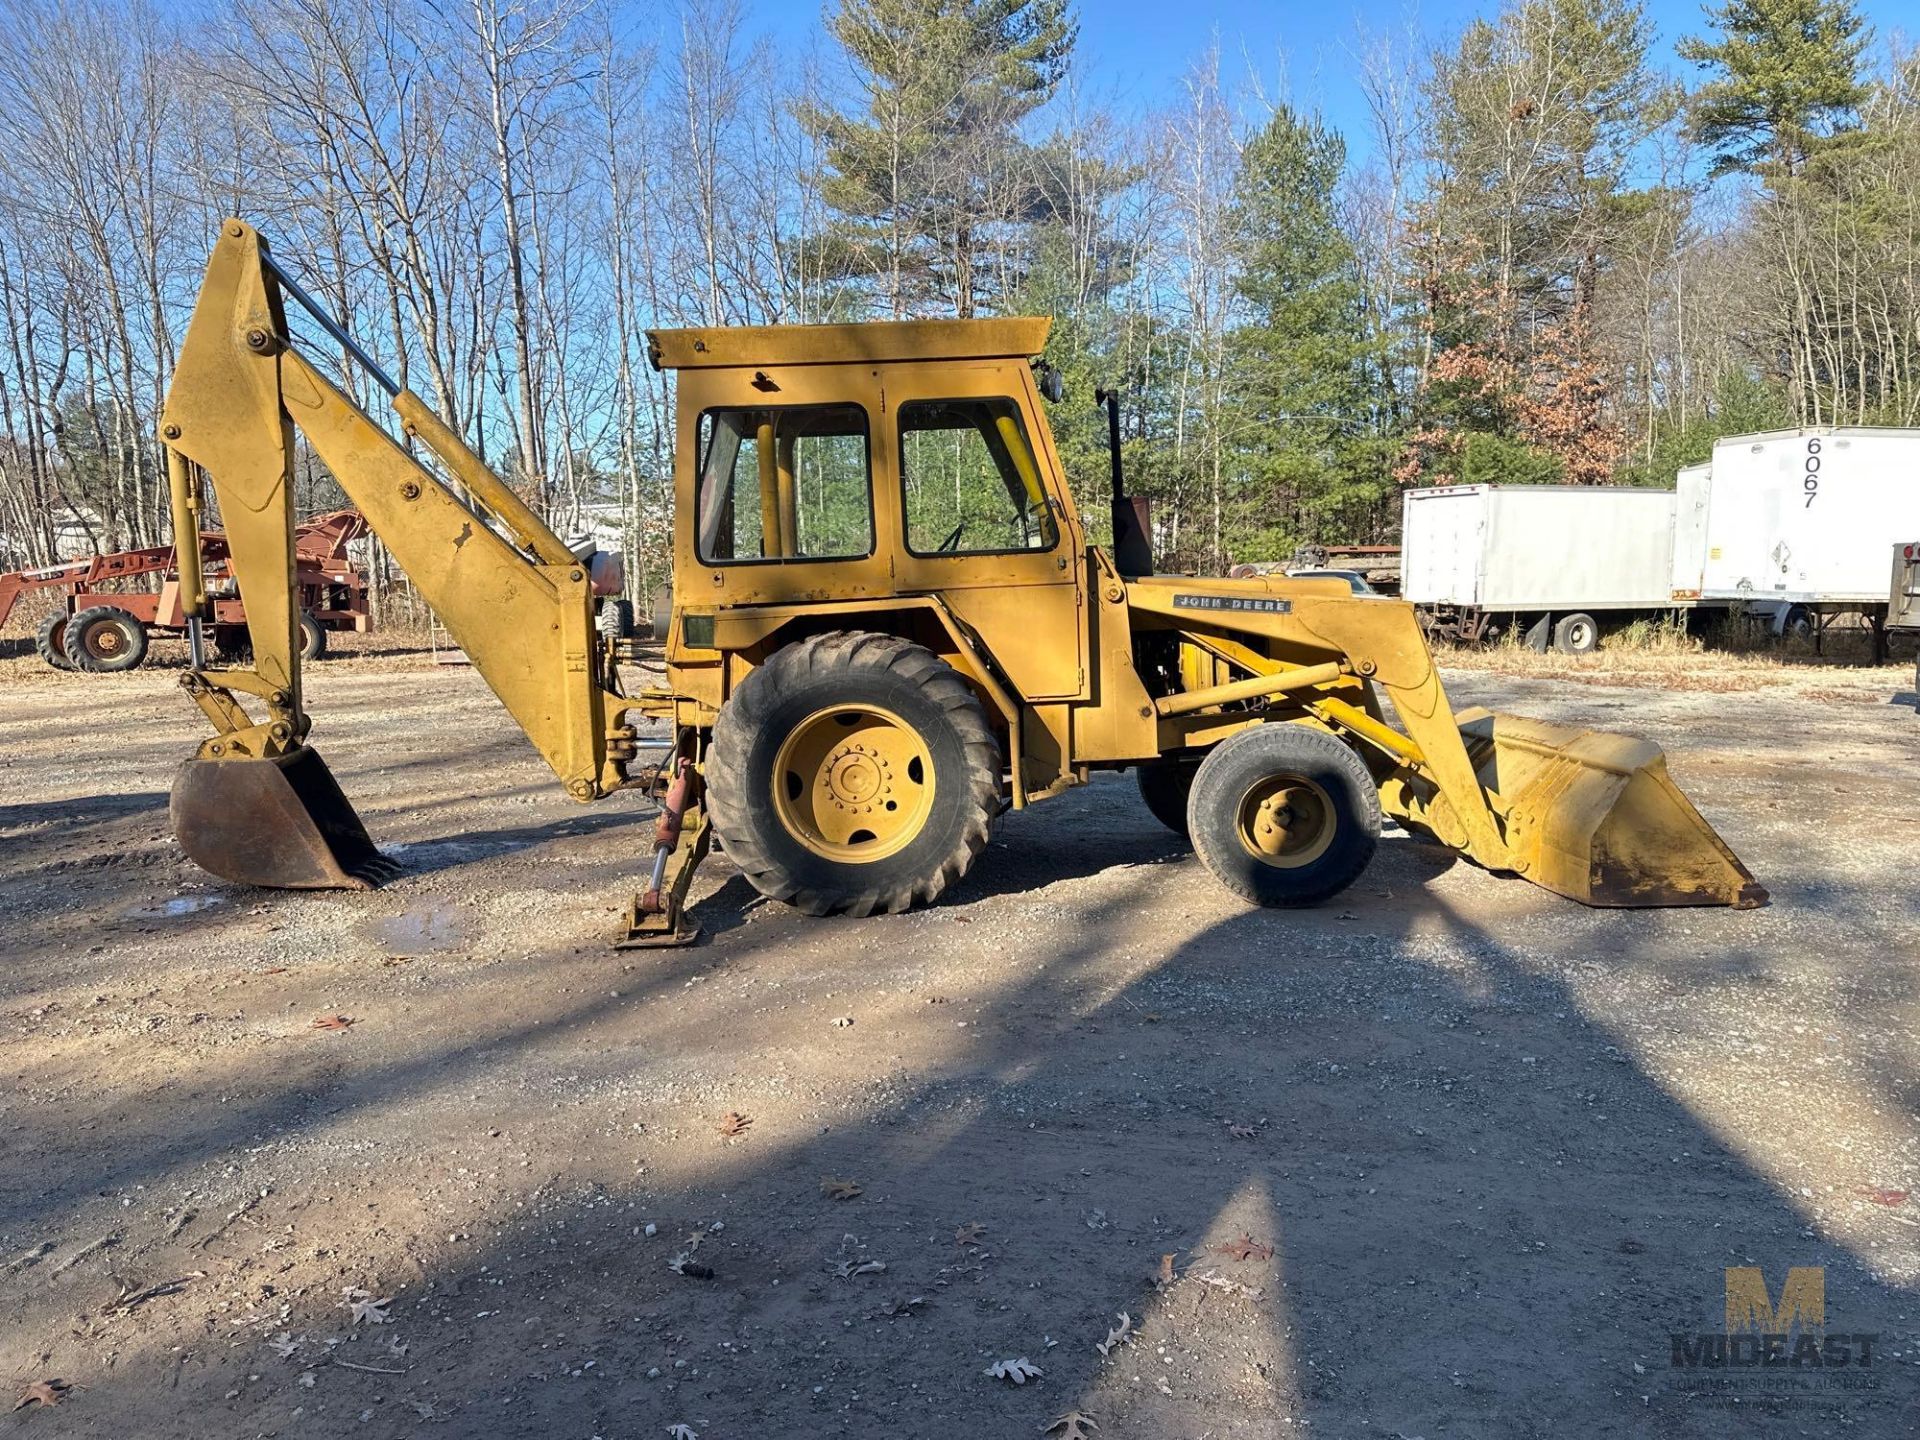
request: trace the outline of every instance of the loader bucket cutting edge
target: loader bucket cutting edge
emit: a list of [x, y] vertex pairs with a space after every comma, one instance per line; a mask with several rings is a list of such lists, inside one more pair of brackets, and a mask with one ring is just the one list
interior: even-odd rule
[[320, 755], [303, 745], [283, 757], [186, 761], [176, 776], [170, 800], [170, 818], [174, 832], [187, 856], [206, 871], [228, 881], [272, 888], [313, 889], [370, 889], [399, 873], [400, 866], [380, 854]]
[[1627, 908], [1720, 905], [1744, 909], [1766, 904], [1769, 895], [1671, 779], [1659, 746], [1627, 736], [1472, 710], [1460, 715], [1460, 728], [1482, 785], [1505, 802], [1508, 843], [1516, 871], [1543, 887], [1589, 906]]

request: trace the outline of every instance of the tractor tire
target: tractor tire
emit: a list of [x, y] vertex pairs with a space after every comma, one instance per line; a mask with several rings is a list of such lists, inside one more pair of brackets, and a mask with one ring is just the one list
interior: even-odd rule
[[327, 655], [328, 633], [324, 626], [310, 614], [302, 611], [299, 618], [299, 658], [303, 661], [316, 661]]
[[1188, 818], [1188, 801], [1200, 759], [1177, 757], [1145, 762], [1136, 767], [1136, 778], [1142, 800], [1155, 819], [1183, 838], [1190, 838]]
[[633, 601], [623, 598], [608, 598], [601, 601], [596, 618], [596, 626], [602, 637], [608, 640], [619, 640], [633, 636], [635, 621]]
[[63, 646], [67, 658], [76, 669], [90, 673], [118, 673], [132, 670], [141, 664], [148, 652], [149, 638], [145, 625], [129, 612], [113, 606], [97, 606], [80, 611], [66, 624]]
[[62, 671], [71, 671], [74, 667], [64, 652], [64, 638], [69, 616], [63, 612], [55, 612], [44, 620], [38, 630], [35, 643], [37, 652], [50, 667]]
[[1555, 623], [1553, 631], [1553, 649], [1558, 652], [1578, 654], [1591, 653], [1599, 647], [1600, 629], [1593, 617], [1584, 613], [1573, 613], [1563, 617]]
[[1271, 722], [1236, 733], [1216, 747], [1199, 766], [1188, 803], [1189, 828], [1196, 852], [1213, 876], [1235, 894], [1266, 907], [1293, 907], [1317, 904], [1344, 890], [1364, 871], [1374, 855], [1382, 822], [1374, 780], [1351, 747], [1332, 735], [1297, 723]]
[[966, 873], [985, 846], [1001, 793], [1002, 752], [978, 698], [956, 671], [927, 650], [895, 636], [838, 631], [793, 642], [748, 675], [724, 705], [714, 725], [706, 770], [713, 830], [726, 854], [761, 893], [813, 915], [897, 913], [917, 902], [930, 902]]

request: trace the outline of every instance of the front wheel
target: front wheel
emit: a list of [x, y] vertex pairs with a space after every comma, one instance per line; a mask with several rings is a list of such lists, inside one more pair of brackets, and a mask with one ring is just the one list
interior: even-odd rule
[[303, 611], [299, 618], [299, 658], [303, 661], [315, 661], [324, 657], [327, 652], [328, 632], [312, 614]]
[[1188, 823], [1196, 851], [1214, 877], [1237, 895], [1266, 907], [1293, 907], [1317, 904], [1345, 889], [1365, 870], [1375, 851], [1382, 821], [1374, 779], [1350, 747], [1328, 733], [1290, 722], [1271, 722], [1236, 733], [1214, 749], [1197, 770], [1188, 804]]
[[714, 726], [706, 772], [714, 832], [726, 853], [760, 892], [811, 914], [897, 912], [934, 898], [965, 874], [983, 848], [1000, 798], [1002, 753], [978, 698], [955, 670], [923, 647], [889, 635], [839, 632], [795, 641], [750, 673], [724, 705]]
[[80, 611], [67, 623], [63, 641], [66, 657], [74, 668], [91, 673], [114, 673], [127, 671], [139, 666], [147, 654], [149, 638], [145, 625], [127, 610], [111, 606], [97, 606]]

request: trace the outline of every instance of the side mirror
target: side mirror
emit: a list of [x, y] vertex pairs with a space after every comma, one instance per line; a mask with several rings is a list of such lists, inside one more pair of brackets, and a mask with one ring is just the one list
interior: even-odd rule
[[1064, 378], [1059, 370], [1044, 360], [1037, 360], [1032, 363], [1038, 388], [1043, 398], [1052, 403], [1060, 403], [1065, 393]]

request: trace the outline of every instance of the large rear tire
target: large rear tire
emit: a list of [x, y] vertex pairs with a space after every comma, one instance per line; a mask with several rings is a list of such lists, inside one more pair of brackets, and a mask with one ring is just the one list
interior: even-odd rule
[[74, 668], [90, 673], [117, 673], [132, 670], [141, 664], [148, 652], [149, 636], [145, 625], [131, 613], [114, 606], [96, 606], [80, 611], [67, 624], [62, 645], [67, 658]]
[[761, 893], [812, 914], [894, 912], [934, 899], [967, 872], [985, 845], [1001, 790], [1001, 751], [979, 700], [956, 671], [924, 648], [888, 635], [840, 632], [800, 640], [780, 650], [742, 681], [715, 722], [706, 772], [714, 831], [724, 851]]
[[1334, 736], [1298, 723], [1272, 722], [1238, 732], [1216, 747], [1199, 767], [1189, 801], [1189, 826], [1196, 852], [1212, 874], [1233, 893], [1262, 906], [1293, 907], [1317, 904], [1345, 889], [1366, 869], [1375, 851], [1382, 821], [1374, 779], [1351, 748]]
[[70, 618], [65, 612], [56, 612], [46, 617], [36, 635], [36, 651], [49, 666], [59, 671], [71, 671], [74, 667], [65, 654], [64, 645], [65, 631]]

